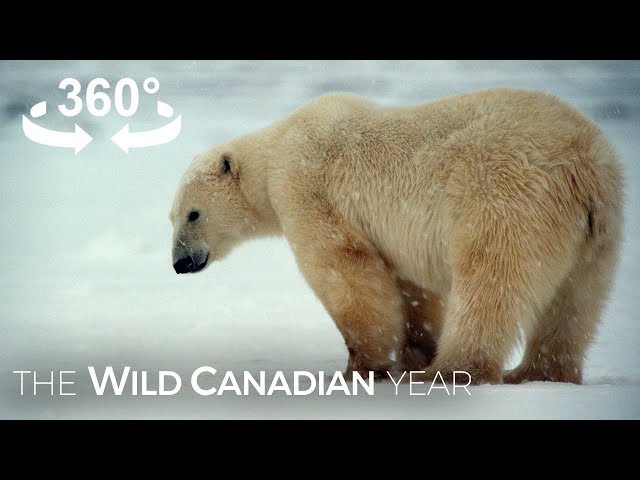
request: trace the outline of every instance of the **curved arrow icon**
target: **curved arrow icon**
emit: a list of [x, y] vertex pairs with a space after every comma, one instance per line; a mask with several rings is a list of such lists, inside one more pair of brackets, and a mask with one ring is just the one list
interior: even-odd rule
[[181, 114], [175, 120], [164, 126], [150, 131], [134, 132], [129, 132], [129, 123], [110, 138], [114, 143], [126, 153], [132, 148], [136, 148], [152, 146], [167, 143], [175, 139], [181, 131]]
[[27, 138], [37, 143], [50, 146], [69, 148], [74, 148], [75, 155], [94, 139], [85, 131], [75, 123], [75, 132], [63, 132], [47, 129], [32, 122], [23, 114], [22, 119], [23, 131]]

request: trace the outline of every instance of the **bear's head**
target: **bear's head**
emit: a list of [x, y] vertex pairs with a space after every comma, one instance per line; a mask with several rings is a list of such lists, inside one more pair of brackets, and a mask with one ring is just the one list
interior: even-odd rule
[[194, 273], [202, 270], [214, 261], [222, 258], [237, 244], [255, 234], [259, 223], [257, 212], [245, 195], [241, 171], [242, 165], [239, 152], [230, 144], [213, 149], [202, 155], [196, 156], [184, 175], [174, 201], [170, 214], [174, 229], [173, 240], [173, 265], [176, 273]]

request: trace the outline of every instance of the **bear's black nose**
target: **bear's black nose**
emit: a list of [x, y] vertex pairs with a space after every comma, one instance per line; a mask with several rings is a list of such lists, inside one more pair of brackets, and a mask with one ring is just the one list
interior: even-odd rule
[[186, 273], [194, 273], [204, 269], [207, 264], [209, 256], [209, 252], [195, 252], [191, 255], [187, 255], [181, 258], [174, 263], [173, 267], [177, 274]]
[[173, 264], [174, 269], [177, 274], [185, 273], [189, 273], [194, 271], [194, 263], [193, 259], [189, 256], [180, 259]]

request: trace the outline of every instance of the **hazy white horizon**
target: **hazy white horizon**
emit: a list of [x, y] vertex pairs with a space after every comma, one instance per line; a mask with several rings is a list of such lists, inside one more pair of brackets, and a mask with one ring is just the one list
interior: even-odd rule
[[[637, 159], [640, 142], [640, 62], [382, 61], [96, 61], [30, 62], [0, 61], [0, 266], [0, 335], [0, 418], [619, 418], [640, 418], [640, 310], [637, 299], [640, 282], [640, 163]], [[426, 102], [449, 95], [497, 86], [532, 88], [556, 94], [587, 113], [600, 125], [620, 154], [627, 176], [625, 242], [613, 293], [585, 368], [585, 386], [534, 383], [520, 386], [473, 386], [471, 398], [393, 396], [393, 385], [376, 386], [375, 397], [224, 397], [215, 399], [185, 394], [161, 398], [97, 398], [89, 393], [87, 365], [177, 370], [186, 376], [195, 368], [208, 364], [222, 371], [342, 370], [346, 363], [346, 349], [331, 320], [300, 275], [284, 239], [267, 239], [242, 245], [223, 262], [198, 275], [176, 276], [171, 267], [171, 224], [166, 218], [181, 175], [195, 154], [220, 141], [266, 126], [317, 95], [331, 91], [352, 91], [389, 105]], [[77, 77], [85, 87], [90, 78], [105, 77], [113, 84], [121, 77], [133, 77], [139, 84], [148, 76], [159, 78], [160, 90], [152, 96], [141, 93], [140, 113], [127, 120], [113, 112], [100, 119], [83, 113], [72, 120], [62, 117], [53, 106], [65, 98], [56, 86], [65, 77]], [[42, 99], [49, 102], [50, 112], [40, 123], [50, 128], [71, 129], [74, 121], [95, 138], [80, 154], [33, 144], [21, 134], [21, 115]], [[123, 153], [108, 139], [128, 122], [134, 130], [154, 128], [166, 122], [155, 114], [155, 99], [169, 103], [183, 118], [182, 134], [171, 144]], [[76, 369], [86, 388], [76, 397], [20, 397], [16, 370]]]

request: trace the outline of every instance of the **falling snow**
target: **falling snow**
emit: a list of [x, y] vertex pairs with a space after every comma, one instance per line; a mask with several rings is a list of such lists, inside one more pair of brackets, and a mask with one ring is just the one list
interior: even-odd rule
[[[137, 62], [36, 63], [0, 62], [0, 175], [0, 218], [5, 234], [1, 237], [0, 318], [4, 341], [0, 354], [6, 372], [16, 369], [77, 370], [81, 376], [89, 364], [177, 370], [186, 378], [195, 367], [209, 364], [220, 370], [274, 372], [281, 369], [290, 380], [292, 370], [343, 371], [349, 355], [333, 322], [303, 279], [287, 241], [273, 238], [244, 244], [199, 275], [177, 277], [171, 267], [171, 223], [166, 219], [178, 184], [198, 174], [196, 167], [182, 176], [192, 159], [216, 143], [266, 126], [318, 94], [337, 89], [353, 90], [387, 104], [410, 104], [497, 85], [540, 89], [561, 96], [596, 119], [621, 155], [628, 179], [625, 238], [618, 275], [600, 329], [584, 365], [585, 386], [544, 383], [471, 387], [471, 398], [409, 397], [407, 390], [395, 397], [393, 384], [379, 384], [373, 397], [291, 397], [275, 392], [273, 397], [249, 398], [221, 397], [214, 400], [186, 395], [162, 399], [126, 398], [96, 400], [79, 386], [77, 398], [19, 397], [12, 375], [0, 375], [0, 416], [4, 418], [110, 418], [114, 417], [211, 418], [640, 418], [640, 304], [636, 301], [640, 274], [640, 162], [635, 161], [640, 147], [640, 99], [634, 89], [640, 82], [640, 62], [460, 62], [320, 62], [188, 62]], [[99, 74], [112, 78], [157, 76], [161, 85], [158, 95], [184, 116], [183, 132], [175, 142], [150, 149], [133, 150], [125, 157], [107, 139], [126, 122], [115, 114], [98, 119], [83, 114], [73, 120], [84, 128], [91, 126], [94, 141], [77, 156], [27, 143], [20, 133], [19, 116], [11, 116], [12, 107], [33, 98], [61, 104], [65, 95], [55, 93], [62, 77], [93, 78]], [[139, 113], [125, 121], [140, 129], [158, 126], [153, 103], [142, 95]], [[52, 109], [51, 126], [63, 128], [74, 124]], [[514, 366], [522, 352], [517, 350], [510, 365]], [[350, 200], [363, 201], [364, 190]], [[412, 251], [402, 254], [410, 262]], [[332, 282], [341, 279], [334, 270]]]

